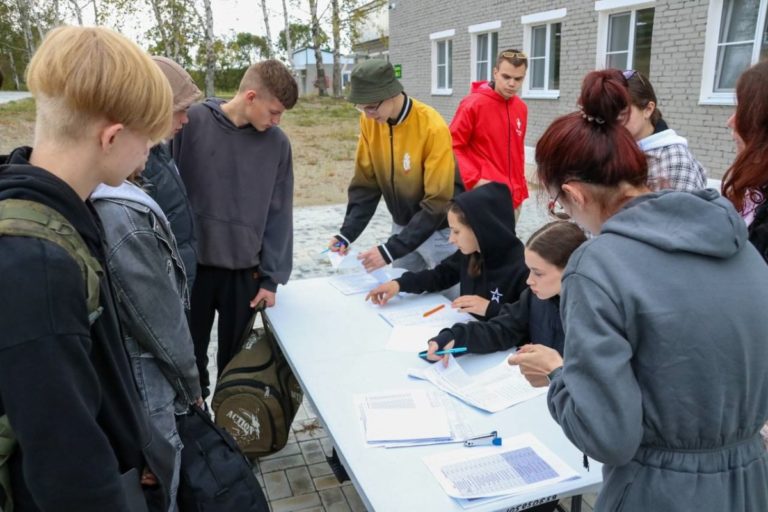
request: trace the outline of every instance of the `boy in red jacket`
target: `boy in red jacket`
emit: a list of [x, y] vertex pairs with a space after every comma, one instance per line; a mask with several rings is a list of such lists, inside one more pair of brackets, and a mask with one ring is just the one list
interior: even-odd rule
[[524, 141], [527, 124], [527, 105], [516, 95], [521, 87], [528, 68], [527, 55], [517, 50], [511, 49], [500, 52], [493, 70], [494, 81], [472, 82], [472, 92], [462, 100], [450, 125], [454, 153], [457, 159], [462, 179], [468, 190], [491, 181], [506, 183], [512, 196], [516, 216], [518, 218], [521, 204], [528, 196], [528, 192], [524, 169]]

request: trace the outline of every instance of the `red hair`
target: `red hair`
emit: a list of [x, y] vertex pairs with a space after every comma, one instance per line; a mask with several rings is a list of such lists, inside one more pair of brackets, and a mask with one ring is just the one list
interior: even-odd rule
[[536, 146], [536, 158], [539, 180], [546, 187], [559, 187], [567, 181], [572, 180], [609, 187], [625, 182], [639, 187], [646, 183], [648, 169], [646, 157], [624, 125], [620, 116], [631, 104], [627, 83], [619, 70], [592, 71], [584, 78], [579, 102], [581, 111], [562, 116], [554, 121], [540, 138]]
[[734, 162], [724, 175], [722, 192], [734, 205], [739, 212], [743, 211], [745, 195], [751, 194], [750, 200], [758, 204], [764, 203], [768, 190], [768, 172], [765, 167], [768, 162], [768, 85], [768, 61], [762, 61], [748, 69], [739, 77], [736, 88], [737, 104], [735, 115], [735, 131], [744, 142], [744, 148], [737, 156]]

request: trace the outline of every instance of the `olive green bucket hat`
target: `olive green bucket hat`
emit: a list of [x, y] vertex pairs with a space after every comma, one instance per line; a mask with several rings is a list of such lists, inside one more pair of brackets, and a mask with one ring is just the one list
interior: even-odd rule
[[352, 70], [350, 82], [351, 86], [347, 101], [356, 104], [373, 104], [393, 97], [402, 92], [403, 88], [400, 82], [396, 79], [393, 66], [387, 61], [375, 59], [370, 59], [359, 64]]

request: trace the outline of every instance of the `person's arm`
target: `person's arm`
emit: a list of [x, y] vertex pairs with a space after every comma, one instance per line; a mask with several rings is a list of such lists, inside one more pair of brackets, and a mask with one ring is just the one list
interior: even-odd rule
[[430, 130], [425, 145], [425, 160], [423, 164], [424, 174], [424, 195], [419, 204], [421, 208], [411, 219], [401, 232], [390, 237], [387, 242], [378, 247], [387, 264], [408, 254], [417, 248], [433, 234], [445, 220], [448, 203], [453, 196], [454, 188], [455, 164], [452, 152], [450, 131], [447, 126], [443, 125]]
[[589, 456], [606, 464], [621, 465], [628, 463], [638, 450], [642, 439], [643, 398], [632, 366], [633, 348], [621, 330], [623, 323], [622, 314], [614, 301], [593, 281], [577, 274], [571, 274], [564, 279], [561, 304], [563, 323], [566, 328], [564, 366], [550, 373], [551, 382], [548, 395], [548, 404], [551, 413], [573, 444]]
[[342, 241], [348, 246], [358, 238], [370, 221], [375, 212], [382, 194], [375, 175], [370, 146], [364, 130], [364, 120], [361, 116], [360, 127], [361, 132], [357, 145], [354, 174], [348, 189], [348, 202], [343, 223], [337, 238]]
[[749, 240], [755, 247], [766, 262], [768, 264], [768, 203], [765, 203], [757, 208], [753, 222], [749, 227]]
[[499, 315], [489, 321], [479, 322], [457, 323], [449, 329], [444, 329], [433, 339], [437, 341], [440, 349], [450, 341], [455, 339], [455, 347], [467, 347], [469, 353], [488, 353], [505, 350], [529, 342], [529, 312], [530, 290], [526, 290], [520, 297], [518, 301], [503, 306]]
[[0, 303], [4, 306], [0, 319], [0, 403], [17, 437], [23, 458], [24, 480], [40, 511], [76, 510], [84, 512], [129, 511], [121, 482], [118, 464], [112, 445], [97, 420], [102, 398], [99, 378], [89, 354], [92, 345], [83, 277], [75, 261], [60, 248], [50, 243], [18, 237], [3, 237], [0, 241], [0, 253], [7, 256], [0, 259]]
[[417, 272], [407, 272], [395, 280], [399, 283], [401, 292], [411, 293], [438, 292], [449, 288], [458, 283], [460, 279], [460, 269], [462, 264], [466, 264], [466, 258], [458, 249], [454, 254], [445, 259], [434, 268]]
[[292, 163], [292, 151], [290, 143], [286, 137], [279, 166], [278, 177], [275, 184], [270, 202], [262, 243], [260, 259], [260, 269], [263, 275], [260, 282], [261, 289], [275, 293], [279, 284], [287, 284], [292, 270], [293, 236], [293, 189], [294, 181]]
[[187, 323], [180, 292], [167, 274], [165, 262], [170, 255], [162, 250], [156, 235], [149, 229], [134, 232], [115, 243], [110, 242], [108, 264], [118, 298], [117, 304], [121, 322], [139, 345], [155, 357], [163, 374], [185, 403], [189, 404], [202, 395], [192, 339]]
[[450, 125], [450, 129], [452, 140], [452, 146], [462, 180], [467, 190], [471, 190], [482, 177], [482, 162], [478, 157], [477, 153], [472, 149], [471, 144], [473, 134], [477, 121], [474, 109], [467, 105], [467, 101], [462, 101], [459, 106]]

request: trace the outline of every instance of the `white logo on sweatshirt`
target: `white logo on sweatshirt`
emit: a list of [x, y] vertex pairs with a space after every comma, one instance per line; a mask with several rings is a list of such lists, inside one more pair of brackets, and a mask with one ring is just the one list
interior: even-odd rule
[[491, 301], [498, 303], [500, 303], [500, 298], [504, 295], [499, 291], [498, 286], [496, 289], [491, 291]]
[[405, 173], [408, 173], [411, 169], [411, 159], [409, 153], [405, 153], [403, 160], [403, 168]]
[[516, 124], [517, 124], [516, 132], [519, 137], [522, 137], [522, 122], [520, 118], [517, 118]]

